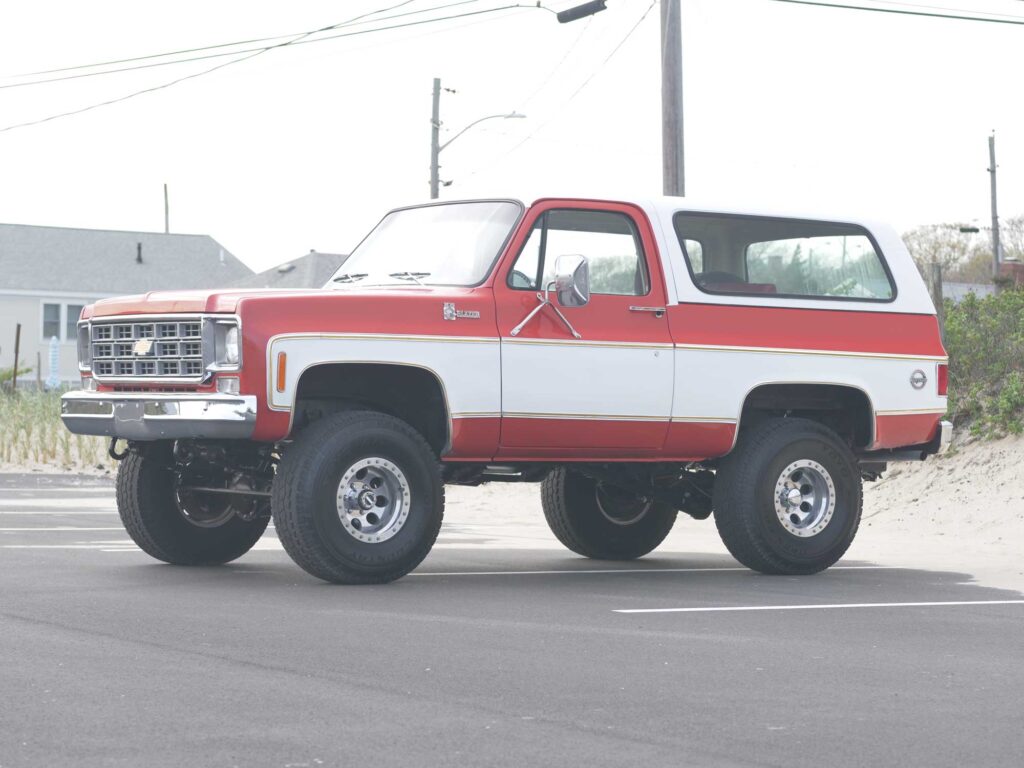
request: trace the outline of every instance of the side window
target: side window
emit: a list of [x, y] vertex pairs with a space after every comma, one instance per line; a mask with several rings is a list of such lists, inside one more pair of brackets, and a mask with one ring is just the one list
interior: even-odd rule
[[802, 298], [890, 301], [896, 296], [892, 281], [882, 256], [867, 231], [860, 226], [827, 222], [748, 216], [676, 213], [673, 223], [695, 284], [704, 292], [749, 295], [773, 294]]
[[48, 341], [53, 337], [61, 338], [61, 305], [54, 303], [43, 303], [43, 316], [42, 333], [44, 341]]
[[699, 241], [690, 239], [681, 239], [680, 242], [685, 255], [695, 273], [701, 273], [704, 271], [703, 262], [703, 246]]
[[784, 239], [752, 243], [746, 248], [746, 263], [749, 280], [755, 283], [774, 283], [779, 293], [806, 296], [843, 297], [878, 299], [892, 298], [891, 286], [871, 241], [864, 235], [838, 235]]
[[629, 216], [615, 212], [559, 209], [545, 212], [537, 221], [514, 265], [507, 284], [514, 289], [539, 290], [553, 280], [557, 258], [562, 255], [584, 255], [588, 261], [592, 294], [644, 296], [649, 290], [648, 276], [638, 233]]

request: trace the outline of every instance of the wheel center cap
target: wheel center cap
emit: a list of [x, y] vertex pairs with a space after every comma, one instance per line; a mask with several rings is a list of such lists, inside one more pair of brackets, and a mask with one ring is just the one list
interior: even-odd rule
[[785, 494], [784, 499], [787, 504], [792, 507], [799, 507], [803, 500], [803, 495], [799, 489], [794, 488], [791, 489]]
[[376, 505], [376, 495], [373, 491], [365, 490], [360, 493], [358, 497], [358, 505], [364, 510], [368, 510], [372, 508]]

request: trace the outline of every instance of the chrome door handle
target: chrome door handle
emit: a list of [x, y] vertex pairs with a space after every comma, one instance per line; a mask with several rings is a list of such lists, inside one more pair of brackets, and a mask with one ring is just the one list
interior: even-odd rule
[[629, 306], [629, 311], [634, 312], [652, 312], [655, 316], [659, 318], [665, 315], [666, 311], [666, 307]]

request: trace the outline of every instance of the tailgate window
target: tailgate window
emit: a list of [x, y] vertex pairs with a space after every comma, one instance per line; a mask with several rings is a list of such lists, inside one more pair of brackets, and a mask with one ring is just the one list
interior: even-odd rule
[[691, 213], [677, 213], [672, 221], [696, 286], [704, 292], [747, 295], [773, 295], [803, 298], [872, 301], [890, 301], [896, 296], [893, 282], [879, 248], [867, 230], [857, 225], [779, 218]]

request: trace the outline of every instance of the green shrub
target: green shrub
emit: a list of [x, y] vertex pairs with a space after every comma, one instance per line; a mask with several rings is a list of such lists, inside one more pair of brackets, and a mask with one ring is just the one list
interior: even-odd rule
[[[14, 368], [0, 368], [0, 388], [7, 385], [14, 379]], [[25, 368], [19, 367], [17, 371], [17, 375], [22, 376], [31, 372], [32, 368]]]
[[42, 392], [25, 390], [14, 393], [0, 393], [0, 464], [17, 464], [36, 463], [71, 469], [114, 468], [114, 462], [107, 456], [107, 442], [104, 438], [71, 434], [64, 426], [60, 418], [60, 392]]
[[979, 298], [971, 294], [958, 304], [946, 302], [945, 345], [949, 354], [949, 410], [956, 423], [969, 426], [976, 435], [992, 437], [1024, 431], [1024, 290], [1006, 290], [997, 295]]

